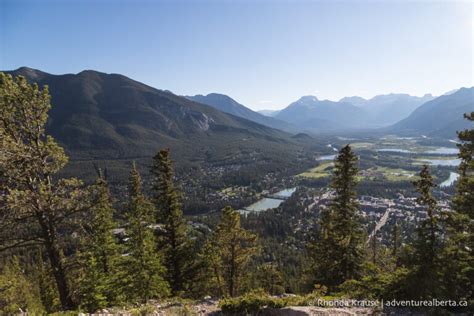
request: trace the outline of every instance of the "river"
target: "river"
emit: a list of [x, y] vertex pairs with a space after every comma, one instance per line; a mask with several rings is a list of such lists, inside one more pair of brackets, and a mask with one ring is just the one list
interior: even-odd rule
[[450, 172], [448, 179], [447, 179], [440, 184], [440, 187], [448, 187], [454, 184], [455, 181], [459, 178], [459, 174], [454, 172]]
[[246, 214], [252, 212], [258, 212], [276, 208], [281, 204], [288, 198], [296, 191], [296, 187], [292, 188], [288, 188], [277, 192], [273, 194], [269, 195], [271, 197], [266, 197], [261, 199], [254, 203], [241, 209], [237, 211], [242, 214]]

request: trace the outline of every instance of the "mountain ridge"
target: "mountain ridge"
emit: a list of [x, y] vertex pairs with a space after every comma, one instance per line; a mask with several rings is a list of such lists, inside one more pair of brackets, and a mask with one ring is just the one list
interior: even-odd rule
[[[285, 146], [293, 146], [297, 143], [292, 139], [290, 134], [229, 114], [217, 110], [210, 106], [193, 101], [164, 90], [157, 89], [119, 74], [109, 74], [91, 70], [82, 71], [76, 74], [55, 75], [23, 66], [16, 70], [3, 72], [16, 76], [23, 75], [31, 82], [37, 82], [40, 86], [49, 85], [52, 107], [46, 129], [67, 151], [75, 159], [88, 159], [150, 157], [163, 147], [170, 147], [179, 159], [193, 160], [206, 158], [206, 147], [215, 147], [216, 151], [243, 152], [258, 152], [268, 154], [280, 153]], [[239, 146], [229, 147], [227, 142], [234, 142]]]
[[206, 95], [199, 94], [192, 96], [186, 96], [188, 99], [211, 106], [220, 111], [244, 118], [266, 126], [293, 133], [298, 131], [298, 129], [287, 122], [263, 115], [239, 103], [228, 95], [216, 93], [210, 93]]
[[467, 88], [463, 87], [450, 94], [445, 94], [438, 97], [425, 103], [416, 109], [406, 118], [387, 128], [386, 131], [402, 134], [423, 134], [429, 136], [443, 137], [452, 139], [456, 138], [456, 131], [469, 127], [469, 122], [463, 118], [463, 114], [474, 111], [474, 87]]

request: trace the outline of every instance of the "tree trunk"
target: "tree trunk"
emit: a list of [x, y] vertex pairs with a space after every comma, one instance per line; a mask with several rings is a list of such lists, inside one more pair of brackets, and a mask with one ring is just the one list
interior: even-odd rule
[[61, 253], [59, 248], [57, 244], [56, 236], [56, 232], [53, 225], [50, 220], [48, 224], [45, 219], [43, 214], [39, 214], [38, 217], [42, 232], [48, 257], [52, 268], [58, 291], [61, 304], [63, 310], [70, 310], [74, 308], [74, 304], [71, 297], [69, 287], [67, 283], [66, 275], [65, 270], [62, 263]]

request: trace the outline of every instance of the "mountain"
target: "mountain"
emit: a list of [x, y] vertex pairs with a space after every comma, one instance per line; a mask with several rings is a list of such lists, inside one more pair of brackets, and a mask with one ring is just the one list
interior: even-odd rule
[[293, 159], [291, 151], [297, 152], [298, 140], [292, 139], [290, 134], [232, 115], [219, 111], [214, 108], [162, 90], [156, 89], [118, 74], [109, 74], [88, 70], [75, 74], [55, 75], [25, 67], [7, 72], [14, 76], [23, 75], [31, 82], [36, 82], [41, 86], [48, 85], [51, 96], [52, 107], [47, 125], [47, 131], [53, 135], [75, 161], [107, 159], [117, 161], [152, 157], [162, 147], [171, 147], [173, 158], [180, 163], [190, 163], [204, 161], [237, 161], [242, 157], [249, 157], [253, 159], [288, 160]]
[[335, 102], [327, 100], [319, 100], [314, 96], [304, 96], [278, 113], [275, 118], [285, 121], [297, 126], [316, 132], [331, 131], [364, 127], [366, 123], [366, 114], [363, 109], [352, 104], [344, 102]]
[[265, 116], [273, 117], [278, 114], [279, 110], [261, 110], [257, 111], [257, 112]]
[[353, 96], [351, 97], [345, 97], [340, 100], [339, 101], [339, 102], [348, 103], [352, 104], [356, 106], [363, 106], [369, 101], [359, 96]]
[[263, 115], [252, 110], [239, 103], [230, 97], [226, 95], [213, 93], [207, 95], [203, 95], [187, 96], [188, 99], [204, 104], [211, 106], [220, 111], [234, 115], [270, 127], [287, 131], [292, 132], [298, 130], [289, 124], [280, 120], [270, 117]]
[[367, 119], [370, 126], [375, 127], [389, 126], [405, 118], [417, 108], [424, 103], [433, 99], [434, 98], [431, 94], [427, 94], [422, 97], [418, 97], [405, 94], [392, 94], [379, 95], [367, 100], [360, 97], [347, 97], [340, 100], [339, 102], [343, 102], [350, 103], [363, 109], [368, 114]]
[[456, 138], [456, 132], [468, 127], [473, 128], [469, 124], [467, 120], [463, 119], [463, 114], [474, 111], [474, 87], [469, 88], [462, 88], [451, 94], [440, 96], [422, 105], [406, 118], [388, 128], [387, 131], [400, 134], [406, 134], [434, 136], [448, 138]]

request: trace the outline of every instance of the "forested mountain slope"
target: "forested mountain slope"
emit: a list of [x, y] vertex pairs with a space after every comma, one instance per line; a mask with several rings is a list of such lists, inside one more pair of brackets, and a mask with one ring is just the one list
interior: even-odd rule
[[192, 154], [205, 150], [205, 146], [213, 146], [217, 150], [221, 147], [227, 147], [230, 140], [241, 142], [238, 146], [245, 147], [258, 144], [263, 150], [269, 143], [278, 148], [278, 144], [286, 144], [292, 141], [289, 134], [217, 110], [209, 106], [195, 102], [167, 91], [156, 89], [118, 74], [109, 74], [88, 70], [76, 74], [54, 75], [25, 67], [8, 73], [15, 75], [22, 75], [32, 82], [37, 82], [40, 86], [49, 85], [53, 106], [49, 113], [48, 130], [73, 156], [86, 157], [132, 157], [153, 155], [160, 147], [170, 146], [181, 151], [185, 148]]
[[400, 134], [412, 134], [442, 137], [456, 139], [456, 132], [469, 127], [469, 122], [463, 118], [463, 114], [474, 111], [474, 87], [470, 88], [462, 88], [451, 94], [443, 95], [424, 104], [415, 110], [410, 116], [388, 128], [387, 131]]

